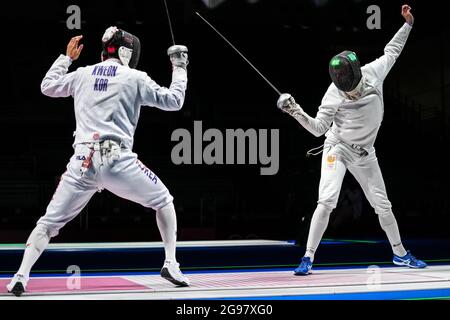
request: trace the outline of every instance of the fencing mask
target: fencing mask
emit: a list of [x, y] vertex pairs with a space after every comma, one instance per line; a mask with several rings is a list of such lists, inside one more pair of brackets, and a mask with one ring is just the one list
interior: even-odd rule
[[329, 64], [329, 73], [332, 80], [338, 89], [345, 92], [349, 92], [353, 90], [357, 87], [361, 80], [362, 76], [359, 59], [354, 52], [350, 51], [344, 51], [337, 55], [332, 58]]
[[140, 55], [140, 43], [139, 39], [135, 36], [114, 26], [107, 28], [102, 38], [102, 48], [103, 46], [102, 55], [103, 59], [111, 58], [112, 57], [117, 58], [121, 61], [124, 66], [128, 66], [131, 68], [135, 68], [138, 63]]

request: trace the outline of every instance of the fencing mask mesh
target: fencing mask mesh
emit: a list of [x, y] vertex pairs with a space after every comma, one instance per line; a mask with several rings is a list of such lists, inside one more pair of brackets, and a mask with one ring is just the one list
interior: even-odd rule
[[350, 51], [344, 51], [337, 55], [332, 58], [329, 64], [329, 73], [332, 80], [338, 89], [347, 92], [351, 91], [355, 89], [359, 83], [362, 77], [359, 59], [354, 52]]

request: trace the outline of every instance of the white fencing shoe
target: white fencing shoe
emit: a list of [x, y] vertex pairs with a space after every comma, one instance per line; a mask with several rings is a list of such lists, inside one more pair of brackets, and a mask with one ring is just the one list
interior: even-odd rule
[[22, 295], [25, 292], [28, 280], [26, 277], [20, 274], [15, 274], [13, 278], [10, 283], [6, 286], [9, 293], [11, 293], [18, 297]]
[[190, 284], [189, 280], [183, 275], [179, 267], [179, 264], [169, 260], [166, 260], [161, 270], [160, 276], [176, 285], [180, 286], [185, 287], [189, 286]]

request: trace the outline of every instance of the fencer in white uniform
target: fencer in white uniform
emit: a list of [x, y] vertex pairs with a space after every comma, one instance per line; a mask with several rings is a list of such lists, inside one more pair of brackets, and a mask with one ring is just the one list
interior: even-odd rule
[[385, 232], [393, 250], [394, 256], [393, 262], [397, 265], [404, 265], [414, 268], [422, 268], [427, 265], [413, 256], [403, 247], [397, 223], [392, 210], [376, 155], [374, 144], [382, 122], [384, 109], [383, 96], [383, 82], [402, 51], [412, 28], [414, 19], [409, 6], [405, 5], [401, 11], [406, 21], [384, 49], [384, 55], [361, 68], [357, 55], [351, 51], [344, 51], [331, 59], [329, 69], [332, 82], [323, 98], [315, 118], [309, 116], [295, 101], [290, 94], [282, 94], [277, 102], [278, 107], [292, 116], [307, 130], [317, 137], [325, 134], [326, 138], [323, 149], [318, 205], [313, 215], [308, 237], [306, 252], [299, 266], [295, 271], [296, 276], [310, 274], [315, 253], [327, 227], [332, 210], [336, 207], [343, 179], [347, 169], [355, 177], [378, 216], [380, 224]]
[[166, 259], [160, 275], [177, 285], [188, 286], [190, 281], [181, 273], [176, 257], [176, 239], [177, 221], [172, 196], [159, 177], [141, 162], [133, 151], [133, 139], [142, 106], [149, 106], [168, 111], [176, 111], [181, 109], [184, 103], [187, 84], [187, 48], [183, 46], [171, 46], [168, 51], [173, 68], [170, 88], [161, 87], [144, 72], [135, 69], [140, 55], [140, 43], [137, 37], [116, 27], [109, 27], [102, 38], [102, 62], [94, 65], [79, 68], [75, 71], [68, 73], [69, 66], [78, 58], [83, 46], [79, 44], [82, 36], [75, 37], [69, 42], [66, 55], [60, 55], [53, 64], [43, 79], [41, 86], [42, 93], [50, 97], [73, 97], [76, 121], [74, 153], [48, 206], [45, 215], [39, 219], [27, 242], [22, 263], [17, 273], [7, 287], [8, 291], [18, 296], [26, 290], [31, 268], [48, 245], [51, 238], [56, 236], [62, 227], [77, 216], [96, 192], [105, 189], [121, 197], [155, 210], [157, 223], [164, 245]]

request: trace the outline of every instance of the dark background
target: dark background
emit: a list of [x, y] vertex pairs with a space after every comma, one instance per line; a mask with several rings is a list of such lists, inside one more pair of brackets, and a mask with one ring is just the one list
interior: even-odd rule
[[[179, 226], [179, 240], [230, 239], [305, 239], [310, 218], [316, 205], [320, 170], [320, 157], [305, 158], [306, 151], [322, 144], [324, 138], [314, 138], [293, 119], [276, 108], [277, 95], [246, 63], [193, 13], [198, 11], [215, 25], [282, 91], [291, 93], [309, 115], [314, 115], [330, 82], [327, 66], [331, 56], [345, 49], [355, 50], [364, 64], [382, 55], [384, 47], [402, 25], [401, 1], [328, 0], [280, 1], [263, 0], [193, 1], [168, 0], [177, 42], [188, 46], [190, 59], [187, 97], [183, 109], [177, 114], [144, 107], [135, 138], [134, 150], [145, 164], [159, 175], [175, 197]], [[0, 150], [0, 242], [24, 242], [39, 217], [45, 213], [45, 209], [72, 153], [73, 132], [75, 125], [72, 99], [51, 99], [40, 94], [40, 82], [52, 63], [65, 49], [70, 36], [83, 34], [85, 47], [80, 58], [71, 68], [97, 63], [100, 57], [101, 37], [108, 26], [115, 25], [137, 35], [143, 44], [139, 67], [162, 85], [170, 85], [171, 67], [165, 51], [171, 42], [163, 1], [78, 1], [12, 2], [0, 12], [0, 26], [3, 33], [0, 60], [2, 64], [0, 115], [0, 133], [3, 140]], [[385, 119], [377, 140], [376, 147], [388, 192], [404, 238], [450, 238], [449, 193], [449, 102], [449, 23], [445, 22], [443, 10], [428, 1], [409, 1], [416, 22], [405, 49], [385, 82]], [[172, 148], [171, 133], [178, 128], [185, 128], [193, 132], [193, 120], [203, 120], [203, 128], [280, 129], [280, 170], [276, 176], [259, 176], [260, 165], [173, 165], [170, 158]], [[55, 241], [159, 241], [159, 236], [153, 211], [116, 197], [106, 191], [95, 195], [82, 214], [65, 227]], [[332, 217], [325, 237], [368, 238], [384, 238], [376, 216], [353, 178], [347, 173], [338, 206]], [[75, 3], [81, 7], [82, 30], [66, 29], [67, 7]], [[368, 30], [366, 8], [377, 3], [381, 9], [381, 30]]]

